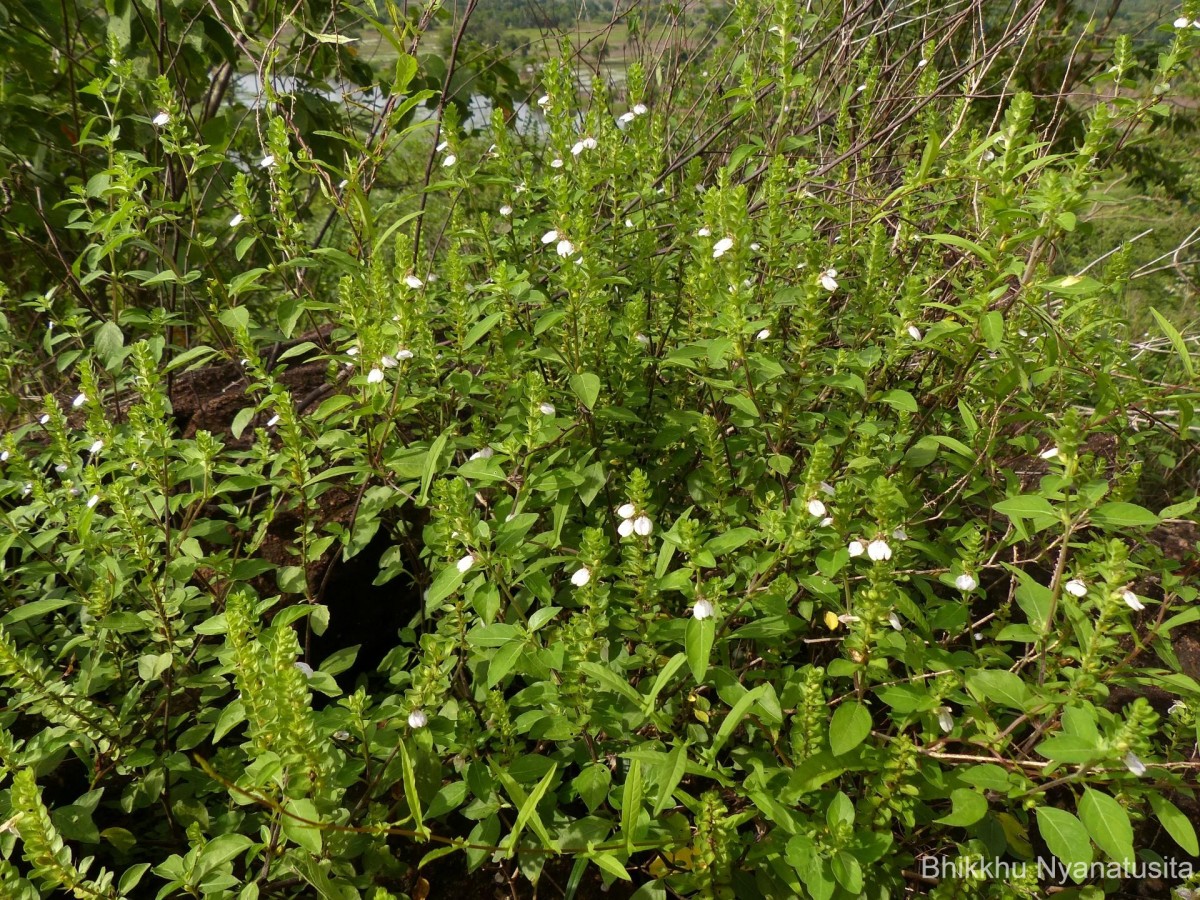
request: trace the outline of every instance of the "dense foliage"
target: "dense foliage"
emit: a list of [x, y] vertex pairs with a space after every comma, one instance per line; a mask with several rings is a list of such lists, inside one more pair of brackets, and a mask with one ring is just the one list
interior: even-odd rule
[[[903, 9], [746, 0], [730, 6], [721, 31], [673, 29], [624, 70], [617, 89], [580, 74], [570, 43], [523, 83], [463, 50], [470, 18], [417, 9], [176, 3], [156, 22], [136, 1], [110, 12], [25, 0], [8, 9], [0, 119], [6, 175], [0, 537], [5, 553], [0, 632], [0, 881], [6, 896], [322, 898], [481, 895], [589, 897], [599, 884], [635, 897], [1023, 897], [1111, 895], [1153, 863], [1165, 889], [1195, 888], [1198, 666], [1185, 652], [1196, 639], [1194, 358], [1170, 315], [1146, 309], [1164, 353], [1132, 353], [1124, 305], [1134, 267], [1122, 236], [1067, 271], [1060, 250], [1084, 256], [1097, 199], [1132, 146], [1155, 132], [1200, 43], [1200, 7], [1172, 11], [1151, 69], [1124, 37], [1087, 42], [1093, 101], [1077, 105], [1078, 138], [1062, 138], [1063, 106], [1012, 88], [1013, 66], [1065, 65], [1071, 44], [1025, 51], [1044, 20], [1075, 21], [1037, 3]], [[386, 65], [354, 51], [383, 36]], [[454, 35], [435, 49], [422, 42], [435, 26]], [[1001, 878], [977, 867], [995, 859], [1014, 866]]]

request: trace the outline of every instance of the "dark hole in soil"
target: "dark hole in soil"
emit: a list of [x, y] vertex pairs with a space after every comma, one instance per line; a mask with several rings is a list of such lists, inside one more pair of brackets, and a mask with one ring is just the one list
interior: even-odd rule
[[349, 560], [337, 556], [331, 564], [334, 568], [324, 593], [324, 601], [329, 610], [329, 625], [323, 635], [311, 634], [309, 661], [315, 666], [335, 652], [346, 647], [360, 645], [353, 665], [337, 677], [344, 690], [352, 690], [360, 679], [371, 676], [384, 658], [397, 644], [399, 630], [409, 624], [420, 608], [421, 591], [411, 572], [413, 560], [406, 560], [406, 571], [385, 584], [374, 584], [380, 570], [381, 557], [396, 543], [385, 527], [381, 529], [365, 548]]

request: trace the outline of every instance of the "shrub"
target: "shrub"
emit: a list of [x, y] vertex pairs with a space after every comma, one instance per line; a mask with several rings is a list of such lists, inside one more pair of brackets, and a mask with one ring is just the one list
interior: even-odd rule
[[[518, 886], [542, 880], [572, 897], [590, 877], [653, 897], [880, 897], [928, 887], [932, 896], [1038, 897], [1060, 872], [987, 879], [969, 861], [1058, 859], [1086, 897], [1117, 889], [1112, 864], [1196, 855], [1191, 754], [1200, 689], [1171, 644], [1196, 618], [1193, 562], [1164, 554], [1154, 531], [1190, 521], [1197, 501], [1141, 487], [1189, 435], [1193, 369], [1183, 337], [1161, 320], [1177, 354], [1165, 378], [1148, 379], [1127, 351], [1118, 311], [1128, 272], [1120, 252], [1086, 273], [1055, 271], [1055, 246], [1074, 230], [1111, 152], [1157, 108], [1158, 96], [1125, 79], [1120, 44], [1080, 146], [1052, 153], [1029, 94], [983, 109], [990, 64], [1037, 21], [1030, 13], [973, 56], [968, 18], [932, 12], [928, 21], [804, 12], [780, 2], [737, 5], [722, 39], [683, 65], [631, 66], [620, 102], [598, 81], [583, 95], [565, 49], [534, 90], [545, 125], [525, 133], [498, 111], [488, 134], [471, 135], [449, 105], [424, 127], [412, 118], [417, 61], [403, 50], [376, 144], [342, 122], [348, 164], [314, 155], [283, 97], [262, 111], [261, 147], [216, 152], [166, 78], [149, 81], [119, 55], [86, 91], [103, 103], [79, 143], [95, 167], [63, 203], [80, 252], [63, 291], [10, 296], [9, 382], [0, 492], [7, 599], [0, 627], [0, 762], [6, 775], [3, 879], [12, 896], [421, 896], [466, 866]], [[396, 148], [427, 163], [416, 193], [372, 194], [378, 163]], [[1178, 28], [1155, 80], [1171, 79], [1198, 37]], [[154, 134], [153, 152], [121, 144], [129, 129]], [[158, 123], [137, 110], [151, 90]]]

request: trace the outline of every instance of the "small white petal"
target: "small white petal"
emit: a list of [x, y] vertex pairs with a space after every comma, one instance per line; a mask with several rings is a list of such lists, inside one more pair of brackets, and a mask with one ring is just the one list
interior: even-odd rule
[[1039, 457], [1044, 460], [1053, 459], [1059, 455], [1059, 449], [1056, 447], [1051, 447], [1039, 454]]
[[949, 707], [943, 706], [937, 708], [937, 716], [940, 728], [946, 733], [952, 732], [954, 725], [954, 721]]
[[537, 103], [540, 107], [544, 109], [550, 106], [551, 100], [548, 95], [543, 95], [537, 99]]
[[838, 283], [832, 276], [827, 273], [820, 275], [819, 282], [823, 288], [830, 292], [836, 291], [838, 287]]
[[1185, 712], [1189, 709], [1185, 701], [1176, 699], [1168, 709], [1168, 715], [1175, 713], [1177, 711], [1183, 711]]
[[644, 537], [650, 535], [653, 529], [653, 522], [649, 517], [642, 515], [633, 520], [633, 529], [639, 535]]
[[275, 157], [272, 155], [267, 155], [260, 160], [258, 164], [260, 168], [268, 168], [275, 164]]
[[39, 424], [46, 425], [50, 420], [49, 414], [43, 414], [39, 419]]
[[1135, 611], [1142, 611], [1145, 607], [1139, 597], [1132, 590], [1125, 590], [1122, 596], [1125, 604]]
[[892, 556], [892, 550], [885, 540], [877, 538], [870, 543], [867, 548], [868, 557], [875, 562], [890, 560]]
[[907, 332], [912, 339], [916, 341], [922, 340], [922, 332], [914, 325], [909, 325], [907, 328]]
[[396, 352], [395, 356], [398, 361], [405, 361], [414, 358], [414, 353], [410, 349], [404, 348], [400, 348]]
[[648, 110], [647, 106], [641, 103], [639, 103], [634, 106], [632, 110], [636, 116], [640, 116], [646, 114]]
[[570, 240], [563, 238], [556, 244], [556, 251], [559, 256], [564, 258], [572, 255], [575, 251], [575, 246]]
[[635, 119], [635, 114], [631, 112], [627, 112], [618, 117], [617, 121], [621, 124], [627, 124], [631, 122]]
[[973, 591], [978, 585], [976, 580], [970, 573], [963, 573], [956, 577], [955, 582], [956, 587], [963, 592]]
[[767, 340], [771, 335], [771, 331], [769, 328], [765, 328], [756, 333], [756, 339], [760, 341]]
[[166, 125], [170, 122], [170, 116], [168, 112], [164, 111], [160, 111], [152, 120], [154, 125], [158, 127], [162, 127]]
[[381, 356], [381, 365], [385, 368], [392, 368], [398, 366], [398, 361], [394, 356], [388, 355]]
[[436, 152], [441, 152], [445, 150], [449, 145], [448, 141], [443, 141], [436, 146]]
[[546, 232], [541, 239], [541, 244], [546, 245], [555, 242], [559, 239], [558, 231], [553, 229]]
[[238, 213], [230, 219], [228, 225], [232, 228], [236, 228], [243, 222], [244, 218], [243, 214]]
[[633, 519], [624, 519], [618, 527], [618, 534], [623, 538], [630, 536], [633, 532]]
[[279, 415], [274, 415], [267, 423], [267, 428], [273, 427], [279, 423], [280, 419]]
[[416, 275], [408, 274], [404, 280], [406, 285], [410, 288], [415, 290], [424, 286], [424, 282], [420, 278], [415, 276]]
[[1131, 773], [1139, 777], [1145, 775], [1146, 771], [1146, 765], [1132, 752], [1128, 752], [1123, 759], [1124, 764]]
[[0, 453], [0, 462], [6, 462], [10, 457], [9, 451], [5, 450]]
[[357, 356], [360, 351], [358, 347], [354, 346], [347, 349], [346, 354], [352, 357]]
[[58, 474], [62, 474], [67, 470], [68, 466], [64, 463], [60, 463], [55, 466], [55, 472]]
[[410, 728], [415, 729], [424, 728], [428, 722], [427, 714], [423, 710], [417, 709], [409, 713], [407, 721]]
[[368, 374], [367, 379], [368, 383], [373, 384], [381, 382], [384, 380], [384, 373], [381, 368], [375, 367], [377, 368], [372, 368]]
[[725, 254], [728, 250], [732, 248], [734, 243], [733, 239], [728, 236], [717, 241], [713, 248], [713, 258], [719, 258]]
[[469, 456], [467, 461], [472, 461], [482, 459], [486, 459], [491, 458], [494, 454], [492, 447], [485, 447], [476, 451]]
[[1081, 598], [1087, 594], [1087, 586], [1082, 580], [1076, 579], [1072, 579], [1065, 584], [1065, 591], [1076, 598]]
[[507, 217], [512, 214], [513, 209], [510, 205], [504, 204], [499, 209], [499, 214], [503, 217]]
[[928, 63], [928, 59], [922, 59], [918, 61], [917, 66], [919, 68], [924, 68]]
[[636, 507], [631, 503], [627, 503], [618, 508], [617, 513], [618, 516], [623, 519], [632, 519], [636, 514]]
[[473, 554], [468, 554], [459, 559], [456, 566], [459, 573], [466, 573], [474, 564], [476, 560]]
[[651, 342], [650, 338], [647, 335], [640, 333], [634, 336], [636, 341], [643, 346], [649, 346]]
[[98, 439], [91, 445], [88, 452], [92, 455], [98, 454], [102, 450], [104, 446], [104, 441]]
[[820, 499], [810, 499], [807, 504], [807, 510], [813, 517], [822, 518], [826, 515], [826, 506]]
[[704, 620], [712, 617], [715, 611], [712, 602], [706, 599], [702, 598], [696, 601], [692, 609], [692, 616], [698, 620]]
[[312, 667], [307, 663], [300, 661], [294, 662], [294, 667], [304, 674], [306, 678], [311, 678], [315, 673]]
[[847, 625], [860, 622], [861, 618], [855, 615], [849, 614], [844, 614], [837, 617], [838, 621], [842, 624]]
[[826, 517], [821, 519], [819, 523], [819, 527], [828, 527], [832, 525], [834, 521], [832, 517]]
[[550, 402], [544, 402], [539, 405], [539, 410], [542, 415], [549, 416], [555, 415], [555, 407]]
[[836, 493], [834, 487], [827, 482], [821, 482], [819, 486], [820, 491], [828, 496], [834, 496]]
[[848, 546], [848, 552], [851, 557], [856, 557], [860, 556], [864, 553], [866, 548], [862, 542], [858, 540], [852, 540]]
[[101, 497], [97, 494], [94, 494], [87, 500], [87, 508], [94, 508], [98, 503]]
[[1179, 17], [1173, 23], [1175, 28], [1185, 28], [1189, 26], [1189, 20], [1185, 17]]
[[72, 400], [72, 407], [77, 408], [81, 406], [86, 402], [87, 398], [84, 393], [80, 393]]
[[581, 567], [572, 574], [571, 579], [571, 583], [577, 587], [582, 587], [588, 584], [591, 578], [591, 574], [589, 569], [585, 567]]
[[896, 613], [894, 611], [889, 614], [889, 622], [892, 628], [897, 631], [901, 631], [903, 628], [901, 621]]
[[457, 161], [456, 155], [452, 154], [446, 156], [442, 162], [442, 167], [451, 167], [455, 165]]
[[697, 231], [697, 236], [702, 237], [707, 237], [711, 236], [711, 230], [707, 227], [702, 227]]
[[562, 168], [564, 164], [562, 158], [556, 158], [550, 162], [551, 168], [557, 169]]
[[908, 535], [904, 528], [899, 526], [893, 529], [892, 536], [893, 538], [900, 541], [904, 541], [908, 540]]

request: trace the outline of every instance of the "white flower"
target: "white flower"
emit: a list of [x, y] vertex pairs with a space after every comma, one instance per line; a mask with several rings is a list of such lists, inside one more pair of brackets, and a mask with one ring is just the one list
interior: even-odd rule
[[332, 735], [333, 739], [340, 741], [344, 741], [349, 740], [350, 736], [349, 732], [345, 730], [337, 730]]
[[360, 351], [357, 346], [352, 346], [346, 350], [347, 355], [352, 357], [357, 356]]
[[550, 402], [542, 402], [539, 406], [539, 410], [542, 415], [549, 416], [553, 416], [555, 413], [555, 407]]
[[396, 352], [395, 356], [397, 360], [402, 361], [410, 360], [414, 357], [414, 353], [410, 349], [404, 348], [399, 348]]
[[907, 532], [901, 527], [899, 526], [893, 529], [892, 536], [893, 538], [900, 541], [904, 541], [908, 540]]
[[275, 161], [275, 157], [272, 155], [267, 155], [261, 159], [258, 164], [260, 168], [268, 168], [274, 165]]
[[91, 509], [95, 507], [99, 503], [100, 498], [99, 494], [94, 494], [87, 500], [87, 508]]
[[230, 219], [228, 225], [232, 228], [237, 228], [241, 224], [244, 219], [244, 214], [238, 213]]
[[861, 621], [861, 618], [855, 615], [849, 614], [842, 614], [837, 617], [838, 622], [844, 625], [856, 623]]
[[834, 269], [830, 268], [821, 273], [818, 278], [820, 285], [830, 292], [836, 291], [838, 287], [838, 282], [834, 279], [838, 272]]
[[635, 224], [631, 218], [626, 218], [624, 223], [626, 228], [633, 228]]
[[349, 179], [344, 179], [339, 182], [338, 187], [339, 190], [345, 189], [349, 183]]
[[928, 64], [928, 60], [923, 58], [923, 59], [919, 60], [917, 64], [917, 68], [924, 68]]
[[384, 371], [380, 368], [376, 367], [371, 369], [367, 377], [368, 384], [373, 384], [381, 382], [384, 380]]
[[636, 507], [631, 503], [627, 503], [618, 508], [617, 513], [618, 516], [623, 519], [632, 519], [636, 514]]
[[571, 583], [576, 587], [582, 587], [588, 584], [591, 578], [590, 570], [586, 567], [581, 567], [574, 572], [571, 577]]
[[903, 627], [901, 621], [895, 611], [889, 613], [888, 619], [892, 628], [897, 631], [901, 631]]
[[995, 158], [995, 153], [989, 149], [982, 154], [982, 159], [986, 162], [992, 162]]
[[443, 159], [442, 164], [443, 167], [451, 167], [455, 165], [457, 161], [457, 157], [453, 154], [449, 154]]
[[1143, 603], [1133, 591], [1129, 590], [1125, 590], [1122, 597], [1126, 605], [1135, 611], [1142, 611], [1145, 607]]
[[771, 335], [771, 331], [769, 328], [765, 328], [756, 333], [756, 339], [760, 341], [767, 340]]
[[423, 710], [415, 709], [408, 716], [407, 721], [410, 728], [415, 729], [419, 729], [425, 727], [428, 721], [427, 715]]
[[733, 247], [734, 243], [733, 239], [728, 236], [717, 241], [713, 248], [713, 258], [719, 258], [724, 255], [727, 251]]
[[551, 103], [551, 98], [547, 95], [542, 95], [537, 101], [538, 106], [544, 109], [548, 108]]
[[280, 419], [280, 415], [274, 415], [267, 423], [267, 428], [273, 427], [279, 423]]
[[385, 368], [392, 368], [398, 366], [398, 361], [394, 356], [388, 355], [381, 356], [381, 365]]
[[1179, 17], [1173, 23], [1175, 28], [1186, 28], [1190, 24], [1187, 17]]
[[619, 124], [627, 124], [633, 121], [636, 117], [634, 113], [630, 111], [623, 114], [619, 116], [617, 120]]
[[77, 408], [81, 406], [86, 402], [87, 398], [84, 393], [80, 393], [72, 400], [72, 407]]
[[476, 560], [473, 554], [468, 554], [459, 559], [456, 566], [459, 573], [466, 573], [474, 564]]
[[443, 141], [436, 146], [436, 152], [441, 152], [445, 150], [449, 145], [448, 141]]
[[645, 346], [649, 346], [651, 342], [650, 338], [646, 334], [639, 333], [635, 335], [635, 339], [640, 345]]
[[809, 500], [806, 507], [808, 512], [814, 517], [821, 518], [826, 515], [826, 506], [821, 500], [813, 498]]
[[512, 214], [513, 209], [510, 205], [504, 204], [499, 209], [499, 214], [503, 217], [507, 217]]
[[710, 618], [714, 615], [714, 607], [711, 601], [701, 598], [696, 601], [692, 609], [692, 615], [698, 620], [702, 620]]
[[890, 560], [892, 554], [892, 550], [885, 540], [878, 538], [870, 543], [867, 548], [867, 555], [871, 560], [876, 562]]
[[819, 527], [828, 527], [832, 525], [834, 521], [832, 517], [826, 517], [821, 519], [819, 523]]
[[160, 111], [152, 120], [153, 124], [157, 127], [162, 127], [166, 125], [170, 122], [170, 116], [168, 112], [164, 111]]
[[553, 229], [548, 231], [542, 236], [541, 241], [542, 245], [547, 245], [558, 240], [559, 236], [558, 231]]
[[648, 110], [647, 106], [641, 103], [637, 103], [633, 108], [632, 111], [635, 115], [640, 116], [646, 114]]
[[569, 240], [564, 238], [559, 240], [556, 246], [556, 251], [559, 256], [564, 258], [569, 256], [575, 252], [575, 245]]
[[6, 462], [10, 457], [9, 451], [5, 450], [0, 453], [0, 462]]
[[104, 441], [98, 439], [91, 445], [88, 452], [92, 455], [98, 454], [102, 450], [104, 446]]
[[1087, 594], [1087, 586], [1081, 579], [1071, 579], [1065, 585], [1065, 591], [1076, 598], [1081, 598]]
[[856, 557], [860, 556], [864, 553], [866, 548], [862, 542], [858, 540], [852, 540], [848, 546], [848, 552], [851, 557]]
[[1168, 715], [1175, 713], [1177, 711], [1182, 711], [1186, 712], [1188, 708], [1187, 704], [1184, 701], [1176, 699], [1168, 709]]
[[67, 470], [68, 466], [64, 463], [60, 463], [55, 466], [55, 472], [58, 474], [62, 474]]
[[977, 580], [970, 573], [962, 573], [956, 577], [955, 584], [958, 589], [963, 592], [969, 592], [974, 590], [978, 585]]
[[1039, 454], [1040, 459], [1046, 460], [1053, 459], [1059, 455], [1059, 449], [1055, 446], [1043, 451]]
[[819, 486], [820, 491], [828, 496], [834, 496], [836, 493], [834, 487], [827, 482], [821, 482]]
[[1143, 776], [1146, 772], [1146, 766], [1133, 752], [1129, 752], [1124, 756], [1123, 761], [1128, 770], [1136, 776]]
[[623, 538], [630, 536], [633, 532], [634, 527], [632, 519], [624, 519], [618, 527], [618, 534]]
[[474, 452], [468, 457], [468, 461], [472, 461], [482, 459], [490, 459], [494, 454], [492, 447], [485, 447]]
[[707, 227], [702, 227], [697, 231], [697, 236], [702, 237], [707, 237], [711, 236], [711, 230]]
[[572, 155], [579, 156], [585, 150], [596, 148], [597, 143], [594, 138], [589, 136], [582, 139], [574, 144], [571, 150]]
[[945, 733], [949, 733], [953, 730], [954, 722], [950, 708], [946, 706], [941, 706], [936, 709], [939, 726]]
[[907, 328], [907, 332], [912, 339], [916, 341], [922, 340], [922, 334], [918, 327], [910, 324]]
[[43, 414], [39, 419], [39, 424], [46, 425], [50, 420], [49, 414]]
[[307, 663], [300, 661], [296, 661], [294, 664], [294, 668], [298, 669], [307, 678], [311, 678], [315, 673], [312, 667]]
[[424, 282], [418, 277], [409, 273], [404, 280], [406, 285], [410, 288], [415, 290], [424, 286]]
[[32, 489], [32, 482], [26, 482], [23, 487], [22, 492], [22, 496], [27, 496], [31, 493]]
[[564, 163], [561, 158], [556, 158], [550, 162], [551, 168], [558, 169], [563, 167]]
[[633, 529], [639, 535], [644, 537], [650, 535], [653, 529], [653, 522], [649, 517], [642, 515], [633, 520]]

